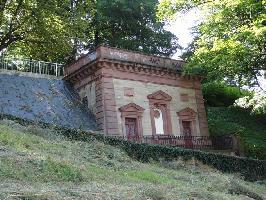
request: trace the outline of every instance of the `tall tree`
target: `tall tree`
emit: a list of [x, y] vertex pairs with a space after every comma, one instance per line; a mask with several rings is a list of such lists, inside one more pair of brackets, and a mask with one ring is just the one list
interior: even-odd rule
[[252, 86], [258, 84], [257, 78], [261, 73], [261, 71], [266, 69], [266, 0], [222, 0], [218, 1], [212, 0], [207, 1], [203, 0], [190, 0], [192, 1], [178, 0], [173, 1], [167, 0], [163, 0], [159, 8], [159, 14], [161, 18], [171, 16], [178, 11], [186, 11], [193, 7], [199, 8], [205, 15], [204, 21], [197, 27], [198, 31], [197, 39], [193, 43], [194, 50], [188, 66], [190, 70], [195, 66], [205, 69], [203, 72], [207, 71], [206, 75], [208, 80], [226, 80], [239, 86], [246, 85]]
[[72, 46], [71, 37], [73, 30], [69, 25], [70, 16], [69, 7], [69, 2], [65, 0], [5, 0], [0, 0], [0, 52], [8, 48], [10, 52], [14, 50], [15, 54], [21, 54], [38, 59], [51, 60], [63, 58]]
[[164, 23], [156, 21], [156, 10], [157, 0], [89, 0], [0, 0], [0, 52], [8, 48], [8, 53], [14, 55], [22, 55], [35, 59], [48, 60], [60, 62], [70, 62], [79, 56], [85, 50], [92, 50], [100, 44], [103, 44], [115, 47], [141, 51], [154, 54], [168, 56], [174, 53], [179, 46], [177, 42], [177, 38], [172, 34], [164, 29]]
[[104, 44], [116, 47], [141, 51], [149, 53], [168, 56], [174, 53], [179, 46], [176, 38], [171, 32], [164, 30], [164, 22], [158, 22], [156, 16], [156, 9], [158, 4], [158, 0], [97, 0], [95, 7], [96, 11], [93, 17], [94, 17], [92, 24], [94, 28], [94, 45], [89, 46], [92, 48], [100, 44]]

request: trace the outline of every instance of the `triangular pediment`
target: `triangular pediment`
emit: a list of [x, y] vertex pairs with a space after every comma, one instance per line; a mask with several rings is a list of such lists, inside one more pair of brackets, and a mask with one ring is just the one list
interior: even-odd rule
[[176, 113], [180, 116], [193, 116], [191, 117], [196, 116], [197, 113], [192, 109], [188, 107], [187, 108], [180, 110], [182, 111], [180, 111]]
[[147, 96], [148, 99], [153, 99], [160, 100], [171, 101], [172, 97], [166, 93], [160, 90]]
[[143, 112], [145, 109], [138, 105], [134, 103], [130, 103], [126, 105], [119, 108], [119, 111], [124, 112]]

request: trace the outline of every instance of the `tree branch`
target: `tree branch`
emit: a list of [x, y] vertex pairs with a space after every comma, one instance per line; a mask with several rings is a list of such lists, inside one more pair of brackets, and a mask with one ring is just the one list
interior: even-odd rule
[[19, 35], [18, 36], [14, 36], [10, 35], [12, 36], [6, 40], [6, 41], [1, 43], [0, 46], [0, 52], [4, 49], [6, 48], [11, 44], [15, 42], [23, 39], [23, 37]]
[[24, 0], [20, 0], [18, 3], [18, 4], [13, 14], [9, 28], [9, 30], [12, 29], [12, 28], [15, 23], [14, 22], [22, 5], [23, 1]]
[[266, 90], [262, 88], [259, 82], [257, 75], [256, 76], [256, 73], [254, 77], [257, 85], [262, 91], [266, 92]]
[[7, 0], [1, 0], [0, 7], [0, 12], [3, 12], [6, 6]]
[[[20, 0], [15, 10], [11, 19], [11, 21], [9, 25], [8, 32], [1, 38], [0, 43], [0, 51], [1, 51], [6, 48], [11, 44], [19, 40], [22, 40], [24, 38], [23, 33], [22, 33], [19, 34], [14, 32], [19, 29], [27, 20], [28, 19], [25, 19], [19, 23], [15, 23], [16, 17], [17, 16], [20, 9], [23, 3], [23, 0]], [[25, 31], [24, 33], [26, 33]]]

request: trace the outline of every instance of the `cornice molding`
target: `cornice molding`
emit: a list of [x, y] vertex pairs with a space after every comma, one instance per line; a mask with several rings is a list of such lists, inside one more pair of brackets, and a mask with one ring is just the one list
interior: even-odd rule
[[121, 71], [135, 73], [139, 73], [149, 75], [162, 76], [173, 79], [180, 78], [187, 80], [194, 80], [201, 81], [202, 79], [202, 77], [201, 76], [191, 75], [183, 75], [178, 71], [177, 71], [170, 69], [158, 67], [154, 67], [152, 66], [139, 64], [124, 62], [118, 62], [118, 61], [103, 59], [105, 60], [99, 60], [99, 63], [101, 63], [103, 67], [110, 68]]
[[[146, 65], [132, 63], [116, 61], [107, 59], [100, 59], [90, 64], [86, 65], [81, 68], [80, 68], [74, 73], [68, 76], [64, 77], [64, 80], [70, 81], [73, 84], [80, 82], [84, 79], [94, 74], [99, 70], [103, 68], [110, 69], [114, 71], [118, 71], [137, 74], [149, 76], [154, 76], [160, 78], [164, 78], [174, 80], [192, 80], [201, 81], [202, 77], [197, 76], [183, 75], [179, 72], [171, 69], [157, 67]], [[110, 74], [104, 74], [103, 72], [102, 76], [106, 76], [111, 77], [114, 75]]]

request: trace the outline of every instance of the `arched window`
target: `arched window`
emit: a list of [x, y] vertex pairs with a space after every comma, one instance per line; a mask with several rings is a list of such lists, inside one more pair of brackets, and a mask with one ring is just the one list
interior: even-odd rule
[[147, 96], [149, 100], [150, 108], [150, 112], [152, 127], [152, 134], [155, 135], [171, 135], [172, 133], [172, 127], [170, 113], [170, 102], [172, 98], [171, 96], [160, 90]]
[[162, 112], [159, 108], [155, 108], [154, 111], [154, 116], [155, 128], [156, 134], [161, 135], [165, 134], [164, 133], [164, 124]]

